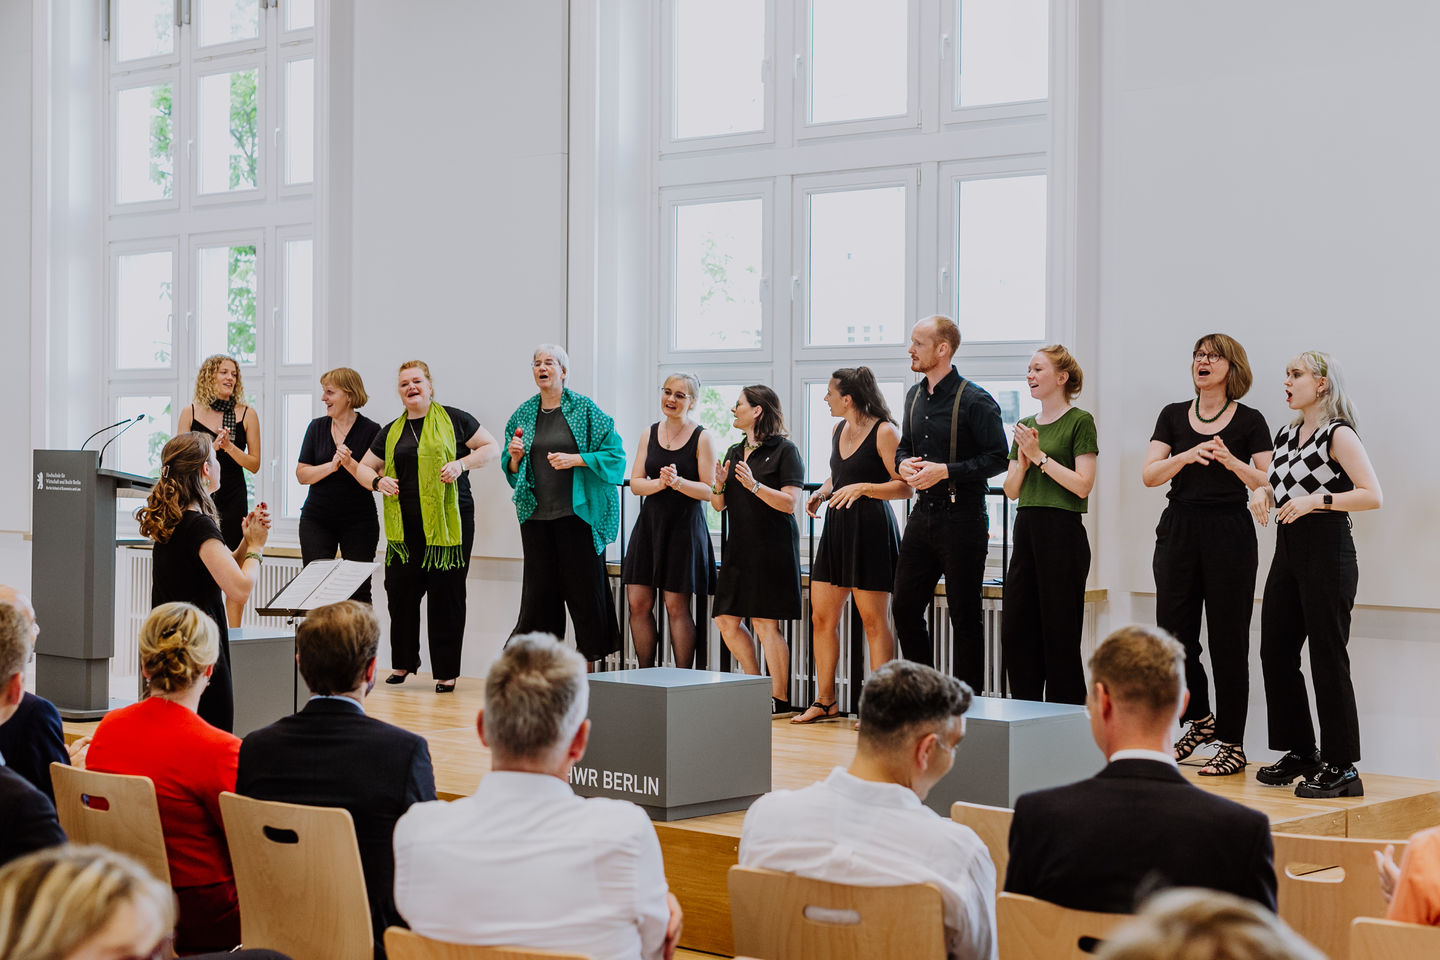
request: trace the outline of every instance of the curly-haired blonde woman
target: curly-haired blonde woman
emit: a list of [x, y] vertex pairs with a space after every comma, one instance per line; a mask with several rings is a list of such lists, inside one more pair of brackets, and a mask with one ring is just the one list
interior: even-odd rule
[[155, 608], [142, 626], [139, 639], [140, 669], [147, 686], [144, 700], [106, 715], [95, 731], [87, 759], [88, 770], [148, 777], [154, 782], [172, 882], [181, 907], [175, 947], [180, 954], [230, 949], [240, 942], [238, 901], [219, 806], [219, 793], [235, 789], [240, 739], [206, 722], [195, 712], [221, 653], [217, 624], [194, 604], [169, 602]]
[[256, 582], [271, 520], [263, 505], [242, 520], [242, 541], [233, 551], [224, 546], [211, 493], [219, 486], [220, 467], [208, 436], [191, 431], [171, 439], [162, 450], [160, 476], [138, 516], [141, 534], [154, 541], [151, 605], [177, 601], [193, 603], [214, 620], [219, 630], [219, 656], [212, 682], [198, 705], [201, 718], [225, 731], [233, 727], [233, 699], [230, 677], [226, 601], [243, 607]]

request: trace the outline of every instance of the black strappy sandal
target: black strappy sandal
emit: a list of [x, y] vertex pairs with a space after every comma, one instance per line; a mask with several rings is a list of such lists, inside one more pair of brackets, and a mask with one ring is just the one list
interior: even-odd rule
[[1206, 766], [1198, 771], [1199, 776], [1227, 776], [1243, 772], [1248, 764], [1242, 745], [1221, 743], [1219, 749]]
[[820, 710], [820, 714], [809, 719], [804, 719], [804, 713], [791, 718], [791, 724], [803, 725], [841, 718], [837, 700], [833, 700], [828, 704], [823, 703], [817, 698], [808, 709]]
[[1182, 761], [1190, 757], [1199, 746], [1213, 742], [1216, 738], [1215, 727], [1215, 719], [1212, 713], [1205, 717], [1191, 722], [1187, 731], [1174, 745], [1175, 760]]

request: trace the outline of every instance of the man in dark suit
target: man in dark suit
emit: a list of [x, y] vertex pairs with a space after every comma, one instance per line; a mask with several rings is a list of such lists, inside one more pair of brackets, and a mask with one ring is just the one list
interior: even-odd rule
[[[4, 758], [0, 755], [0, 865], [36, 850], [65, 843], [66, 837], [58, 822], [53, 803], [32, 784], [4, 764]], [[33, 620], [23, 608], [13, 603], [0, 602], [0, 725], [5, 725], [16, 712], [24, 695], [26, 663], [31, 659], [35, 630]]]
[[1010, 859], [1004, 890], [1034, 896], [1069, 908], [1105, 912], [1132, 912], [1143, 897], [1157, 888], [1173, 886], [1203, 887], [1229, 892], [1276, 909], [1276, 886], [1270, 825], [1263, 814], [1201, 790], [1184, 779], [1173, 758], [1171, 733], [1186, 699], [1183, 647], [1159, 628], [1128, 626], [1109, 635], [1090, 660], [1091, 685], [1086, 702], [1095, 741], [1110, 763], [1091, 780], [1023, 795], [1017, 802], [1009, 836]]
[[[0, 729], [0, 755], [4, 756], [9, 767], [35, 786], [53, 802], [54, 797], [49, 764], [56, 761], [69, 765], [71, 758], [64, 740], [62, 720], [58, 711], [48, 700], [26, 691], [17, 710]], [[34, 611], [28, 597], [8, 585], [0, 585], [0, 601], [20, 608], [34, 624]], [[81, 749], [89, 738], [82, 738]], [[38, 636], [38, 624], [32, 633]]]
[[421, 736], [364, 715], [363, 700], [375, 684], [379, 625], [369, 605], [345, 601], [313, 610], [296, 630], [296, 646], [299, 669], [313, 695], [302, 711], [249, 734], [241, 745], [236, 792], [259, 799], [348, 809], [354, 821], [367, 888], [377, 958], [383, 958], [383, 930], [390, 925], [405, 925], [394, 905], [392, 836], [395, 823], [413, 803], [437, 799], [427, 743]]

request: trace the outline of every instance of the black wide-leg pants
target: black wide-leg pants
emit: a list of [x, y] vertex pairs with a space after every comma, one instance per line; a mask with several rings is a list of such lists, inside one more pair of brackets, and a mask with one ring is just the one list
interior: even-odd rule
[[[301, 517], [298, 527], [303, 566], [315, 561], [333, 559], [338, 548], [342, 559], [363, 562], [374, 561], [379, 537], [379, 522], [373, 507], [368, 514], [357, 514], [339, 523], [334, 518], [320, 519]], [[372, 602], [372, 582], [368, 577], [352, 594], [351, 599], [368, 604]]]
[[432, 674], [436, 679], [447, 680], [459, 677], [466, 616], [466, 584], [469, 560], [474, 539], [474, 512], [461, 510], [463, 562], [461, 566], [447, 570], [422, 568], [425, 545], [422, 531], [417, 540], [407, 536], [408, 562], [386, 565], [384, 579], [390, 622], [391, 664], [393, 669], [415, 671], [420, 668], [420, 605], [422, 598], [427, 599], [427, 621]]
[[1081, 513], [1053, 507], [1028, 506], [1017, 510], [1012, 550], [1005, 575], [1002, 614], [1002, 658], [1011, 695], [1017, 699], [1075, 704], [1084, 704], [1087, 694], [1080, 648], [1084, 618], [1084, 591], [1092, 557]]
[[901, 655], [914, 662], [934, 666], [934, 640], [924, 618], [933, 601], [936, 584], [943, 573], [946, 584], [946, 600], [952, 628], [955, 673], [978, 695], [985, 689], [984, 643], [981, 590], [989, 544], [988, 517], [982, 506], [972, 502], [952, 504], [946, 496], [922, 497], [908, 518], [899, 552], [892, 602], [892, 610]]
[[528, 520], [520, 525], [524, 561], [520, 610], [512, 635], [543, 631], [563, 640], [566, 632], [565, 614], [567, 607], [575, 627], [577, 648], [588, 661], [597, 661], [621, 648], [616, 606], [609, 586], [604, 556], [595, 552], [591, 529], [586, 521], [574, 515], [550, 520]]
[[[1156, 542], [1152, 566], [1156, 588], [1156, 624], [1176, 637], [1184, 647], [1186, 680], [1190, 700], [1181, 720], [1184, 724], [1216, 714], [1216, 737], [1221, 743], [1242, 744], [1248, 715], [1250, 630], [1258, 563], [1257, 541], [1253, 518], [1246, 507], [1230, 505], [1211, 507], [1172, 503], [1167, 506], [1156, 529]], [[1206, 670], [1201, 661], [1200, 631], [1203, 610], [1208, 627], [1209, 657], [1214, 674], [1215, 694], [1213, 709]]]
[[1301, 651], [1308, 637], [1311, 671], [1320, 730], [1320, 754], [1327, 762], [1343, 766], [1360, 760], [1358, 713], [1351, 679], [1348, 646], [1352, 610], [1358, 583], [1358, 565], [1347, 512], [1315, 512], [1277, 527], [1276, 549], [1265, 587], [1261, 628], [1261, 652], [1271, 749], [1302, 752], [1314, 749], [1316, 741], [1301, 663]]

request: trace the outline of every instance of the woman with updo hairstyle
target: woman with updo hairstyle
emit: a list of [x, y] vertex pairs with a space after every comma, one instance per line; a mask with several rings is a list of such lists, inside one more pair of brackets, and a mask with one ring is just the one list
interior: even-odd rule
[[258, 578], [263, 549], [268, 538], [270, 517], [263, 503], [242, 520], [243, 537], [233, 550], [225, 546], [211, 494], [220, 486], [221, 469], [208, 436], [191, 431], [171, 439], [162, 450], [160, 476], [137, 516], [141, 534], [154, 541], [151, 606], [172, 602], [193, 603], [215, 621], [219, 632], [219, 655], [212, 678], [199, 704], [199, 715], [210, 724], [227, 731], [233, 728], [233, 705], [228, 638], [227, 602], [243, 608]]
[[[369, 401], [360, 374], [347, 366], [325, 372], [320, 379], [326, 414], [310, 422], [300, 448], [295, 473], [299, 483], [310, 487], [297, 525], [303, 564], [334, 558], [338, 547], [342, 559], [363, 562], [373, 562], [379, 537], [379, 525], [373, 493], [356, 478], [361, 460], [379, 433], [379, 424], [358, 412]], [[369, 577], [352, 595], [352, 599], [370, 604], [373, 595]]]
[[622, 582], [626, 584], [631, 630], [639, 667], [655, 666], [658, 658], [657, 627], [653, 612], [657, 590], [663, 595], [676, 667], [689, 668], [694, 665], [696, 642], [696, 604], [714, 591], [715, 571], [713, 548], [701, 504], [709, 500], [713, 484], [715, 452], [710, 434], [691, 416], [700, 391], [700, 379], [692, 373], [674, 373], [666, 379], [660, 393], [663, 419], [653, 424], [637, 448], [629, 484], [630, 492], [644, 498], [622, 565]]
[[145, 697], [137, 703], [105, 715], [95, 732], [87, 759], [87, 768], [101, 772], [146, 776], [154, 782], [172, 882], [180, 907], [180, 922], [175, 934], [179, 954], [229, 950], [241, 941], [238, 902], [219, 804], [220, 793], [235, 790], [240, 739], [207, 723], [195, 712], [219, 657], [218, 627], [212, 618], [190, 603], [166, 603], [154, 608], [139, 632], [140, 670], [146, 684]]
[[[154, 960], [171, 956], [177, 909], [172, 891], [131, 858], [101, 846], [66, 846], [46, 850], [15, 860], [0, 871], [0, 960]], [[267, 950], [248, 950], [204, 955], [204, 960], [225, 957], [238, 960], [285, 960], [283, 955]]]
[[1085, 587], [1092, 555], [1082, 520], [1094, 482], [1099, 441], [1092, 414], [1070, 404], [1084, 384], [1080, 366], [1068, 349], [1059, 344], [1043, 346], [1033, 355], [1026, 374], [1031, 396], [1042, 404], [1040, 414], [1021, 419], [1015, 427], [1009, 467], [1002, 487], [1007, 497], [1018, 502], [1011, 555], [1004, 576], [1002, 616], [1002, 660], [1011, 695], [1017, 699], [1082, 704], [1087, 693], [1081, 654]]

